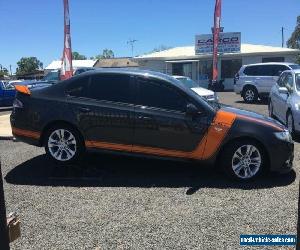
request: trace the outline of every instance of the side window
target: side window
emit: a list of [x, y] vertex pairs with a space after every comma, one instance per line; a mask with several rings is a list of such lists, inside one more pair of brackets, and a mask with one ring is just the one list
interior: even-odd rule
[[287, 88], [287, 89], [292, 90], [293, 88], [293, 75], [289, 73], [286, 75], [285, 82], [285, 84]]
[[255, 76], [256, 75], [257, 67], [258, 66], [249, 66], [245, 68], [244, 73], [246, 75], [251, 76]]
[[270, 65], [271, 69], [271, 73], [270, 71], [271, 76], [280, 76], [280, 74], [284, 71], [289, 69], [285, 66], [283, 65]]
[[89, 97], [93, 99], [99, 100], [103, 100], [115, 102], [129, 103], [133, 103], [131, 96], [130, 85], [130, 75], [114, 74], [99, 74], [91, 76], [91, 80], [89, 93]]
[[89, 77], [82, 77], [78, 79], [70, 82], [66, 89], [66, 93], [71, 96], [76, 97], [88, 97], [88, 91]]
[[284, 74], [286, 73], [282, 74], [278, 80], [277, 84], [278, 84], [279, 87], [284, 87], [285, 85], [284, 81], [286, 74]]
[[137, 104], [149, 107], [154, 107], [163, 109], [170, 110], [185, 112], [187, 103], [183, 96], [181, 96], [179, 92], [172, 88], [165, 85], [165, 83], [154, 80], [142, 79], [140, 78], [138, 81], [139, 95], [138, 93]]

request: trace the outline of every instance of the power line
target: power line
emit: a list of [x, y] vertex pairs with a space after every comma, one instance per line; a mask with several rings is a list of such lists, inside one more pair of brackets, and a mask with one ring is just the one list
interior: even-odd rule
[[134, 43], [138, 41], [139, 40], [134, 39], [130, 39], [127, 41], [127, 45], [128, 43], [131, 47], [132, 57], [134, 56]]

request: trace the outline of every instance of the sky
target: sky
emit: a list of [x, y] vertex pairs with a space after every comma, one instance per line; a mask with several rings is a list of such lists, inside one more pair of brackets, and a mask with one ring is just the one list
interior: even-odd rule
[[[135, 44], [134, 55], [144, 54], [161, 45], [171, 46], [172, 47], [194, 45], [195, 34], [210, 34], [213, 21], [214, 0], [69, 0], [71, 25], [72, 50], [89, 57], [94, 56], [101, 53], [104, 48], [112, 49], [117, 57], [131, 56], [131, 47], [126, 43], [130, 39], [138, 40]], [[63, 0], [0, 0], [0, 14], [1, 18], [0, 27], [1, 32], [0, 47], [0, 64], [8, 68], [11, 64], [14, 73], [18, 60], [22, 57], [36, 56], [46, 66], [53, 60], [61, 58], [63, 47]], [[221, 26], [224, 27], [224, 32], [242, 32], [242, 43], [261, 44], [266, 45], [281, 46], [281, 26], [285, 28], [285, 41], [289, 38], [295, 27], [297, 15], [300, 15], [300, 0], [222, 0], [222, 13]]]

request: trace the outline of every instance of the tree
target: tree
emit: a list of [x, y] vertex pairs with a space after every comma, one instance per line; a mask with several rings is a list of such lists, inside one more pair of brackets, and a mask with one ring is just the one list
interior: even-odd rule
[[72, 59], [75, 60], [85, 60], [88, 58], [86, 56], [82, 55], [75, 51], [73, 52], [72, 53]]
[[[296, 26], [291, 36], [287, 42], [287, 47], [290, 48], [296, 49], [300, 49], [300, 16], [298, 16]], [[300, 55], [298, 55], [297, 63], [299, 63], [300, 65]]]
[[104, 49], [101, 55], [100, 53], [99, 55], [95, 56], [96, 59], [105, 59], [114, 58], [114, 52], [110, 49]]
[[3, 67], [3, 69], [1, 65], [0, 72], [0, 78], [4, 78], [2, 77], [9, 75], [9, 73], [7, 69], [8, 68]]
[[43, 63], [40, 61], [35, 57], [23, 57], [17, 62], [18, 68], [17, 66], [16, 73], [17, 75], [21, 75], [29, 73], [34, 73], [36, 70], [44, 68], [43, 67]]

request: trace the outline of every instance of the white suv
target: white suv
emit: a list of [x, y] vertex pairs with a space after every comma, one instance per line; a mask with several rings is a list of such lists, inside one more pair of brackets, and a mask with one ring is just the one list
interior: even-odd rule
[[300, 65], [292, 63], [274, 62], [270, 63], [262, 63], [246, 65], [242, 66], [238, 73], [235, 75], [234, 84], [234, 89], [235, 93], [240, 94], [243, 98], [246, 103], [250, 103], [257, 102], [258, 98], [263, 99], [264, 97], [268, 97], [272, 87], [276, 84], [279, 76], [283, 71], [288, 70], [300, 69]]

